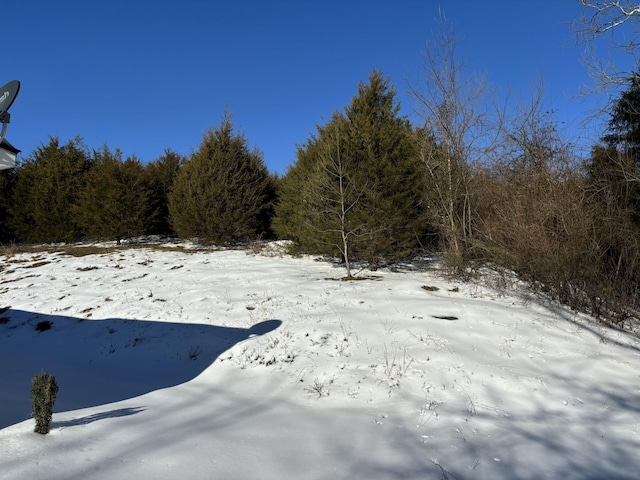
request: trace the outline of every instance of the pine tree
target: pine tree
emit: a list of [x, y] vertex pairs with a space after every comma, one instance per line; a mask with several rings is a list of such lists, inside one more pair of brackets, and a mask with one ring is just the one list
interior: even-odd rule
[[358, 94], [345, 109], [349, 142], [349, 155], [358, 160], [357, 182], [364, 193], [363, 203], [366, 207], [357, 212], [367, 234], [357, 236], [355, 249], [368, 261], [370, 268], [375, 269], [379, 258], [397, 259], [409, 254], [417, 248], [417, 240], [426, 229], [424, 209], [421, 203], [424, 184], [423, 172], [419, 162], [417, 147], [412, 135], [411, 123], [399, 114], [400, 105], [395, 99], [396, 93], [388, 78], [384, 78], [380, 71], [373, 71], [367, 84], [361, 83], [358, 88]]
[[39, 146], [31, 156], [18, 169], [11, 210], [11, 224], [18, 240], [33, 242], [63, 242], [76, 240], [82, 237], [83, 233], [72, 211], [85, 181], [85, 176], [92, 166], [92, 162], [79, 137], [61, 146], [58, 137], [51, 137], [48, 144]]
[[175, 233], [170, 223], [169, 215], [168, 198], [174, 182], [177, 175], [184, 162], [184, 158], [177, 153], [167, 149], [163, 156], [145, 166], [145, 172], [152, 190], [152, 197], [151, 202], [153, 210], [157, 212], [155, 220], [150, 226], [150, 233], [163, 235]]
[[122, 161], [120, 150], [113, 152], [105, 146], [94, 152], [95, 165], [87, 177], [86, 185], [83, 189], [75, 213], [86, 234], [94, 238], [120, 240], [126, 238], [142, 235], [148, 232], [156, 214], [153, 204], [153, 193], [142, 163], [133, 156]]
[[601, 197], [605, 194], [613, 197], [620, 208], [630, 211], [636, 224], [640, 226], [640, 74], [634, 74], [630, 80], [627, 90], [623, 91], [613, 105], [607, 130], [602, 139], [606, 146], [599, 145], [594, 147], [587, 165], [587, 179], [596, 195]]
[[32, 399], [32, 411], [35, 422], [34, 433], [47, 434], [50, 430], [50, 426], [53, 414], [53, 410], [59, 387], [54, 376], [48, 372], [43, 372], [33, 376], [32, 381], [31, 393]]
[[169, 196], [169, 209], [172, 226], [178, 235], [184, 238], [197, 238], [201, 241], [222, 244], [253, 239], [269, 234], [272, 204], [274, 200], [274, 183], [264, 163], [261, 151], [249, 149], [247, 140], [241, 135], [234, 132], [230, 114], [225, 113], [219, 127], [209, 129], [204, 135], [199, 148], [179, 171]]
[[399, 106], [395, 101], [395, 92], [380, 72], [374, 71], [369, 78], [369, 84], [360, 83], [357, 94], [343, 114], [336, 112], [326, 125], [317, 127], [317, 133], [298, 149], [296, 162], [288, 171], [282, 183], [282, 189], [274, 224], [279, 235], [295, 241], [302, 250], [341, 256], [346, 262], [345, 253], [351, 257], [367, 260], [371, 269], [376, 269], [379, 258], [397, 259], [416, 250], [420, 235], [426, 230], [424, 210], [421, 204], [424, 182], [410, 123], [399, 115]]
[[607, 131], [602, 139], [610, 146], [614, 146], [620, 151], [630, 154], [633, 158], [635, 162], [640, 164], [640, 73], [635, 73], [631, 78], [627, 89], [623, 91], [613, 105]]

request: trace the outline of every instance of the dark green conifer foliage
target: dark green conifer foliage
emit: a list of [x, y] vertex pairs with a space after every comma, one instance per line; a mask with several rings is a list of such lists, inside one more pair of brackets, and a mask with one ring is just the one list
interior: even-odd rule
[[15, 169], [8, 169], [0, 172], [0, 243], [7, 243], [15, 239], [10, 222], [11, 200], [13, 197], [13, 192], [15, 185], [16, 173]]
[[79, 240], [83, 233], [72, 212], [84, 183], [86, 173], [90, 170], [92, 163], [86, 150], [78, 137], [61, 146], [58, 137], [51, 137], [48, 144], [39, 146], [31, 156], [17, 170], [17, 176], [11, 211], [13, 229], [18, 240], [33, 242], [58, 242]]
[[627, 89], [623, 91], [613, 105], [611, 113], [611, 117], [608, 126], [608, 130], [603, 139], [607, 144], [627, 153], [633, 157], [636, 163], [640, 163], [640, 73], [635, 73], [631, 78]]
[[152, 208], [157, 214], [154, 221], [150, 227], [149, 233], [164, 235], [174, 233], [169, 220], [168, 198], [174, 182], [179, 170], [184, 162], [184, 158], [177, 153], [167, 148], [163, 156], [145, 166], [145, 170], [152, 192], [152, 198], [151, 200]]
[[375, 269], [378, 258], [397, 259], [409, 254], [417, 248], [417, 240], [426, 229], [424, 210], [421, 204], [424, 185], [423, 170], [420, 165], [416, 145], [412, 135], [412, 129], [409, 120], [399, 115], [400, 105], [395, 99], [396, 91], [378, 70], [369, 75], [369, 84], [359, 84], [358, 94], [345, 109], [350, 156], [358, 159], [357, 182], [364, 195], [363, 203], [366, 207], [357, 211], [359, 220], [364, 226], [365, 234], [356, 237], [356, 248], [359, 255], [368, 261], [371, 268]]
[[32, 377], [32, 386], [31, 390], [32, 402], [32, 412], [35, 423], [35, 432], [41, 434], [45, 434], [49, 433], [51, 420], [52, 420], [53, 410], [59, 388], [57, 383], [55, 377], [48, 372], [43, 372]]
[[[305, 252], [323, 254], [339, 254], [338, 246], [339, 242], [335, 220], [336, 210], [334, 215], [329, 209], [327, 196], [333, 191], [332, 184], [333, 178], [328, 171], [332, 157], [337, 155], [341, 125], [344, 118], [337, 112], [326, 126], [318, 126], [316, 134], [311, 136], [304, 144], [298, 146], [296, 163], [289, 167], [284, 177], [280, 180], [279, 197], [274, 220], [274, 229], [279, 237], [294, 241], [298, 250]], [[344, 162], [348, 161], [344, 156], [340, 159]]]
[[295, 166], [289, 169], [281, 184], [280, 200], [274, 222], [277, 233], [282, 237], [294, 240], [300, 251], [340, 256], [344, 261], [347, 268], [347, 277], [351, 276], [350, 268], [351, 250], [356, 236], [362, 233], [362, 226], [355, 213], [364, 206], [360, 200], [365, 196], [354, 179], [358, 166], [346, 147], [344, 117], [336, 113], [328, 124], [318, 128], [317, 134], [311, 137], [303, 146], [299, 147]]
[[169, 209], [172, 226], [181, 238], [197, 238], [201, 241], [221, 245], [233, 242], [250, 240], [268, 234], [271, 208], [274, 198], [274, 184], [259, 151], [249, 149], [247, 140], [241, 135], [234, 132], [230, 114], [225, 114], [219, 127], [209, 129], [204, 135], [199, 149], [180, 169], [169, 196]]
[[630, 81], [627, 89], [621, 93], [613, 105], [607, 131], [602, 139], [606, 146], [598, 145], [593, 148], [591, 157], [587, 165], [587, 179], [596, 195], [602, 199], [605, 194], [615, 199], [618, 206], [631, 214], [635, 224], [640, 227], [640, 74], [634, 74]]
[[348, 236], [348, 250], [351, 257], [367, 260], [371, 269], [375, 269], [380, 258], [391, 260], [403, 257], [416, 249], [420, 237], [426, 230], [424, 210], [422, 206], [424, 179], [409, 121], [400, 116], [394, 90], [380, 72], [375, 71], [370, 75], [368, 84], [361, 83], [355, 96], [343, 114], [336, 112], [328, 124], [317, 127], [317, 133], [298, 149], [297, 161], [288, 171], [283, 181], [279, 204], [276, 211], [275, 229], [280, 236], [296, 241], [301, 250], [344, 256], [346, 247], [343, 237]]
[[119, 150], [113, 152], [105, 145], [103, 148], [94, 152], [95, 166], [88, 175], [85, 187], [82, 191], [76, 211], [79, 221], [87, 235], [93, 238], [117, 240], [142, 235], [148, 232], [156, 214], [152, 201], [153, 193], [142, 163], [137, 158], [128, 158], [123, 162]]

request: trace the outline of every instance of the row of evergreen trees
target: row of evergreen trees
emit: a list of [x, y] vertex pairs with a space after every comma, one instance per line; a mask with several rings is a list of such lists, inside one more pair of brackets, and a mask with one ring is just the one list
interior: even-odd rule
[[233, 131], [230, 117], [225, 116], [220, 126], [207, 131], [197, 152], [189, 160], [168, 149], [158, 160], [145, 164], [134, 157], [123, 159], [120, 150], [113, 151], [106, 146], [90, 152], [78, 137], [62, 145], [58, 138], [50, 138], [48, 144], [41, 146], [15, 170], [3, 172], [0, 178], [0, 221], [2, 242], [54, 243], [93, 239], [116, 240], [150, 234], [177, 234], [185, 238], [197, 238], [203, 242], [224, 244], [270, 234], [270, 225], [275, 197], [275, 179], [269, 173], [259, 152], [250, 151], [244, 138]]
[[169, 229], [167, 213], [168, 190], [183, 159], [175, 153], [167, 151], [163, 157], [146, 165], [135, 158], [123, 159], [119, 150], [112, 151], [106, 146], [90, 153], [78, 137], [62, 145], [58, 138], [50, 138], [48, 143], [39, 147], [13, 171], [4, 171], [2, 177], [2, 201], [0, 217], [3, 242], [53, 243], [78, 241], [87, 238], [119, 239], [146, 233], [166, 233]]
[[342, 113], [338, 112], [297, 150], [298, 159], [281, 180], [269, 174], [260, 151], [249, 149], [247, 139], [234, 131], [231, 116], [225, 113], [220, 125], [205, 132], [198, 150], [187, 159], [169, 150], [154, 162], [144, 164], [135, 158], [123, 159], [121, 153], [105, 146], [90, 153], [78, 138], [61, 145], [59, 139], [52, 138], [12, 171], [2, 174], [2, 242], [14, 241], [35, 243], [68, 242], [88, 238], [117, 240], [138, 235], [175, 233], [184, 238], [196, 238], [203, 242], [222, 244], [276, 236], [293, 240], [300, 249], [310, 252], [365, 259], [373, 269], [380, 258], [395, 259], [415, 251], [424, 241], [429, 230], [425, 214], [424, 174], [420, 165], [413, 129], [409, 121], [400, 115], [394, 89], [379, 71], [374, 71]]

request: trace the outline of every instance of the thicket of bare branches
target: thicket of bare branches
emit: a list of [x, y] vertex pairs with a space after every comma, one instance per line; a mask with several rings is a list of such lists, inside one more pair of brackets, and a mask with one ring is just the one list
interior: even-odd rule
[[640, 233], [634, 214], [637, 210], [628, 202], [636, 197], [627, 191], [630, 175], [637, 175], [637, 168], [614, 149], [595, 150], [585, 169], [573, 156], [571, 147], [558, 131], [552, 116], [543, 106], [540, 90], [529, 107], [519, 110], [515, 116], [502, 124], [497, 159], [476, 169], [471, 187], [474, 202], [474, 239], [470, 256], [476, 261], [488, 262], [513, 271], [534, 288], [544, 292], [577, 310], [592, 314], [608, 322], [627, 327], [638, 320], [640, 269]]
[[575, 303], [574, 292], [579, 288], [576, 284], [576, 273], [584, 268], [583, 261], [589, 242], [587, 238], [591, 222], [590, 216], [585, 209], [582, 178], [576, 171], [570, 148], [564, 144], [548, 111], [544, 108], [542, 90], [537, 90], [530, 105], [518, 109], [512, 119], [505, 119], [501, 127], [495, 162], [481, 166], [473, 183], [477, 219], [474, 256], [517, 272], [522, 278], [549, 291], [562, 300], [571, 303]]
[[575, 156], [571, 145], [557, 128], [552, 109], [545, 104], [542, 85], [534, 91], [530, 103], [520, 107], [497, 109], [494, 115], [487, 109], [490, 99], [482, 81], [467, 72], [456, 51], [455, 35], [443, 17], [439, 30], [428, 43], [424, 53], [420, 79], [410, 85], [421, 123], [417, 130], [420, 156], [428, 182], [425, 202], [431, 214], [429, 218], [440, 237], [446, 263], [453, 273], [464, 274], [478, 265], [493, 265], [508, 269], [537, 289], [577, 309], [620, 324], [634, 316], [633, 309], [640, 303], [636, 286], [640, 281], [640, 244], [633, 212], [639, 211], [623, 201], [623, 189], [630, 185], [629, 178], [637, 173], [619, 160], [599, 163], [592, 158], [587, 161], [590, 171]]

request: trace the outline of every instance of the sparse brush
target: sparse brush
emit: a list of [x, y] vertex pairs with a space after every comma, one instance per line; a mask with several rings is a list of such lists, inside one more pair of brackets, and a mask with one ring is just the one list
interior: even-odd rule
[[11, 244], [6, 246], [2, 246], [0, 249], [0, 254], [5, 256], [7, 258], [11, 258], [16, 255], [19, 251], [19, 247], [12, 243]]
[[51, 329], [53, 324], [50, 321], [46, 320], [44, 321], [39, 321], [35, 328], [37, 332], [43, 332]]
[[308, 393], [316, 395], [320, 398], [324, 396], [329, 396], [329, 391], [326, 387], [325, 383], [320, 381], [319, 379], [315, 379], [314, 383], [306, 387], [305, 389]]

